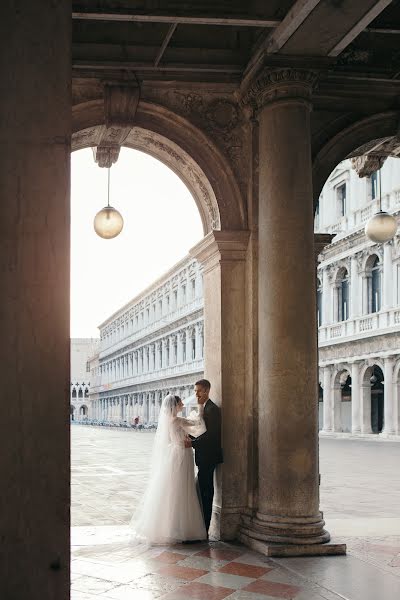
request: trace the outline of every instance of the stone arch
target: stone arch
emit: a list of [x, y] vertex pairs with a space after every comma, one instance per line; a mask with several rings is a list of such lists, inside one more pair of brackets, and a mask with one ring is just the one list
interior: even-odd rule
[[[365, 364], [361, 370], [360, 377], [362, 393], [362, 409], [364, 433], [379, 433], [383, 430], [384, 402], [384, 395], [383, 390], [374, 390], [381, 393], [373, 394], [374, 383], [370, 380], [374, 373], [377, 374], [381, 382], [384, 381], [384, 368], [383, 361], [378, 359], [374, 359]], [[377, 373], [376, 367], [381, 372]]]
[[338, 132], [315, 154], [313, 161], [313, 176], [314, 206], [316, 206], [322, 189], [330, 174], [341, 161], [347, 158], [361, 155], [366, 152], [372, 142], [376, 142], [388, 140], [395, 137], [398, 133], [400, 114], [398, 111], [387, 111], [389, 112], [379, 113], [357, 121]]
[[[213, 230], [236, 230], [247, 229], [247, 216], [245, 206], [237, 183], [230, 165], [213, 143], [205, 134], [186, 119], [161, 106], [140, 101], [135, 117], [135, 125], [130, 132], [123, 145], [130, 148], [142, 151], [161, 161], [177, 174], [191, 192], [199, 210], [205, 235]], [[73, 110], [73, 122], [72, 151], [97, 146], [104, 127], [104, 107], [103, 100], [96, 100], [75, 106]]]

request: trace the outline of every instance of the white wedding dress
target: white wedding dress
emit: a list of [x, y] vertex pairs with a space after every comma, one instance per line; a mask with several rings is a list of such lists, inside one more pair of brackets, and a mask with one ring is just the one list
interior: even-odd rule
[[206, 430], [202, 415], [188, 419], [177, 416], [175, 396], [169, 395], [164, 399], [161, 409], [150, 468], [150, 478], [139, 505], [133, 516], [130, 524], [133, 539], [151, 544], [173, 544], [188, 540], [203, 540], [207, 538], [200, 501], [196, 489], [193, 453], [192, 448], [185, 448], [184, 441], [187, 433], [197, 437]]

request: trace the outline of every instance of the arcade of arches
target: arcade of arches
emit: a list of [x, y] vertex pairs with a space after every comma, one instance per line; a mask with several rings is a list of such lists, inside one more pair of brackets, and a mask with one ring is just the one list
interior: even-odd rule
[[[366, 155], [366, 161], [398, 152], [399, 94], [398, 66], [388, 58], [397, 52], [396, 36], [386, 36], [378, 46], [365, 29], [384, 30], [391, 18], [389, 1], [299, 2], [267, 2], [257, 9], [245, 2], [192, 3], [187, 16], [174, 13], [175, 3], [164, 2], [161, 18], [153, 3], [143, 1], [137, 15], [130, 2], [103, 1], [104, 11], [99, 17], [89, 0], [74, 4], [73, 46], [71, 50], [71, 6], [66, 0], [31, 3], [25, 0], [17, 4], [7, 1], [2, 16], [2, 40], [7, 46], [1, 69], [0, 112], [3, 117], [0, 141], [7, 150], [1, 163], [2, 205], [3, 341], [2, 383], [14, 400], [7, 403], [7, 430], [1, 439], [1, 480], [9, 482], [2, 494], [0, 516], [3, 546], [7, 551], [1, 562], [1, 590], [4, 596], [46, 600], [68, 597], [69, 517], [69, 158], [71, 149], [93, 146], [99, 167], [116, 161], [121, 145], [142, 149], [164, 161], [185, 181], [196, 200], [203, 221], [205, 237], [190, 253], [204, 265], [205, 373], [222, 408], [225, 464], [218, 471], [212, 532], [223, 539], [237, 539], [267, 554], [343, 553], [343, 546], [332, 544], [319, 507], [317, 389], [316, 254], [327, 241], [322, 236], [315, 241], [313, 204], [333, 167], [347, 156]], [[176, 35], [166, 35], [165, 18], [179, 23]], [[371, 378], [372, 365], [357, 373], [361, 380]], [[340, 385], [332, 372], [333, 398]], [[388, 366], [378, 365], [388, 382]]]

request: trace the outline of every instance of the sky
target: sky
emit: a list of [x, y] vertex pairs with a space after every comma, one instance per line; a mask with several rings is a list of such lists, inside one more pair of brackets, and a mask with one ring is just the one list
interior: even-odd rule
[[124, 219], [124, 227], [119, 237], [106, 241], [95, 234], [93, 223], [94, 215], [107, 204], [107, 169], [101, 168], [94, 162], [92, 150], [86, 149], [74, 152], [71, 161], [71, 337], [99, 337], [99, 332], [97, 328], [101, 323], [184, 257], [188, 252], [203, 236], [203, 231], [200, 216], [193, 197], [179, 177], [161, 162], [140, 151], [122, 148], [117, 163], [111, 167], [110, 204], [120, 211]]

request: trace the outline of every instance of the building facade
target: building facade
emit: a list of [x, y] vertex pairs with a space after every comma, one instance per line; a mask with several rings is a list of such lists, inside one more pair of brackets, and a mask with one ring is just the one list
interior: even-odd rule
[[[379, 173], [373, 171], [369, 177], [360, 178], [349, 160], [339, 164], [329, 177], [322, 191], [315, 219], [315, 231], [336, 234], [331, 243], [320, 255], [317, 277], [317, 313], [319, 332], [319, 425], [324, 435], [345, 433], [362, 434], [400, 435], [399, 385], [400, 355], [400, 237], [382, 246], [370, 242], [364, 235], [365, 222], [378, 210]], [[100, 350], [90, 359], [90, 417], [101, 422], [149, 424], [157, 422], [160, 404], [166, 393], [171, 392], [186, 398], [192, 394], [194, 380], [203, 376], [203, 308], [202, 269], [197, 261], [187, 256], [165, 275], [100, 326]], [[382, 168], [382, 208], [398, 216], [400, 210], [400, 170], [398, 160], [389, 158]]]
[[98, 339], [94, 338], [71, 338], [71, 350], [70, 354], [71, 364], [70, 397], [70, 413], [72, 421], [81, 421], [88, 419], [90, 402], [89, 398], [90, 382], [90, 368], [89, 359], [98, 352]]
[[320, 255], [317, 282], [317, 309], [319, 332], [320, 427], [325, 434], [349, 433], [358, 434], [379, 434], [383, 436], [400, 435], [399, 385], [400, 355], [400, 238], [397, 234], [393, 241], [382, 244], [374, 244], [365, 237], [364, 228], [368, 219], [379, 210], [379, 184], [382, 190], [382, 209], [396, 216], [400, 213], [400, 160], [390, 157], [383, 165], [381, 172], [371, 171], [366, 177], [359, 177], [355, 169], [357, 165], [349, 160], [340, 163], [331, 174], [322, 191], [315, 219], [315, 231], [336, 234], [331, 243]]
[[203, 375], [203, 307], [202, 270], [199, 263], [191, 257], [186, 257], [142, 293], [100, 325], [100, 344], [98, 354], [93, 356], [90, 361], [92, 386], [90, 392], [91, 406], [90, 417], [100, 422], [125, 423], [131, 425], [137, 423], [141, 424], [156, 423], [163, 397], [168, 393], [175, 393], [186, 399], [193, 394], [193, 383]]

